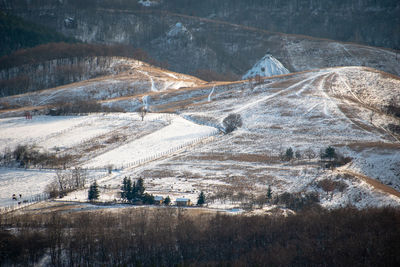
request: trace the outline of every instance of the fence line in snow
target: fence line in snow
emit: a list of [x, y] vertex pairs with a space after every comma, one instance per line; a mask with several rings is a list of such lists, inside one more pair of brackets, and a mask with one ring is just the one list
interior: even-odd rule
[[[98, 118], [92, 117], [90, 121], [86, 120], [85, 121], [72, 126], [67, 128], [60, 131], [55, 132], [48, 135], [33, 139], [31, 139], [24, 143], [30, 144], [34, 142], [35, 143], [40, 143], [44, 141], [55, 137], [66, 133], [83, 126], [93, 123], [96, 119], [107, 120], [113, 121], [119, 118], [106, 116], [103, 114], [104, 117]], [[144, 117], [144, 121], [148, 121], [153, 122], [158, 121], [163, 119], [166, 120], [172, 119], [177, 117], [177, 114], [164, 113], [154, 118], [148, 118]], [[137, 111], [137, 116], [126, 118], [131, 120], [140, 121], [142, 120], [139, 113]], [[80, 114], [77, 114], [77, 116], [88, 116], [99, 115], [102, 113], [84, 113]], [[81, 139], [81, 143], [83, 143], [96, 138], [102, 135], [103, 134], [96, 136], [82, 140]]]
[[105, 166], [98, 167], [92, 168], [87, 168], [90, 170], [107, 171], [110, 165], [111, 165], [114, 170], [121, 170], [126, 168], [130, 168], [135, 166], [139, 166], [145, 163], [147, 163], [171, 154], [183, 149], [188, 149], [202, 142], [205, 143], [206, 139], [210, 139], [210, 137], [214, 138], [214, 136], [220, 131], [216, 129], [215, 130], [211, 132], [204, 136], [196, 138], [192, 140], [183, 143], [177, 146], [171, 148], [166, 151], [162, 152], [156, 153], [150, 156], [136, 160], [132, 162], [127, 163], [117, 166], [111, 163]]
[[13, 205], [9, 205], [4, 207], [0, 207], [0, 214], [8, 213], [14, 211], [21, 209], [39, 202], [49, 199], [49, 194], [45, 193], [43, 193], [39, 194], [33, 195], [23, 199], [18, 200], [14, 200], [16, 203]]

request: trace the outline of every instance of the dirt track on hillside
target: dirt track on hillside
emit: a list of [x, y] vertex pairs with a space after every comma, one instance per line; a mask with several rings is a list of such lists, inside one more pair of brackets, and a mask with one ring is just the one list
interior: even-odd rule
[[371, 186], [375, 189], [384, 193], [386, 193], [396, 197], [400, 198], [400, 192], [399, 192], [391, 187], [384, 184], [372, 178], [355, 172], [348, 170], [338, 170], [339, 173], [346, 174], [350, 175], [356, 178], [365, 182]]

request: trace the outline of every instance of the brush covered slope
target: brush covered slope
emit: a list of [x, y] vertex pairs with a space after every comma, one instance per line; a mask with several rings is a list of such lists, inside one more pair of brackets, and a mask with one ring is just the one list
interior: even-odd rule
[[[358, 207], [400, 205], [399, 163], [400, 159], [399, 133], [391, 129], [388, 125], [399, 125], [399, 118], [386, 107], [398, 102], [400, 78], [364, 67], [339, 67], [271, 77], [260, 82], [248, 81], [212, 84], [175, 90], [151, 91], [151, 81], [147, 75], [140, 76], [146, 80], [147, 95], [152, 96], [146, 101], [152, 113], [141, 118], [139, 114], [121, 113], [63, 117], [34, 116], [32, 121], [19, 118], [1, 119], [2, 151], [11, 151], [20, 143], [35, 145], [42, 151], [53, 151], [68, 158], [67, 168], [84, 167], [97, 178], [99, 184], [108, 188], [100, 198], [104, 200], [118, 200], [120, 184], [124, 176], [144, 177], [147, 191], [156, 195], [169, 196], [174, 200], [180, 197], [196, 199], [200, 191], [205, 191], [209, 208], [254, 208], [255, 203], [266, 204], [263, 200], [269, 187], [277, 201], [286, 193], [302, 198], [317, 200], [325, 207], [338, 207], [350, 204]], [[240, 114], [244, 125], [230, 134], [216, 134], [223, 129], [221, 121], [231, 113]], [[139, 94], [100, 102], [116, 105], [123, 110], [132, 111], [132, 103], [143, 103], [143, 94]], [[26, 177], [25, 171], [2, 168], [2, 177], [9, 177], [2, 196], [6, 200], [15, 177]], [[319, 158], [330, 145], [342, 158], [341, 167], [328, 168], [332, 161]], [[87, 190], [80, 190], [63, 198], [67, 200], [86, 200]], [[19, 101], [39, 101], [39, 94], [18, 95]], [[291, 147], [294, 159], [287, 158], [284, 153]], [[108, 165], [116, 170], [111, 173], [106, 172]], [[152, 80], [157, 79], [154, 72], [148, 73]], [[160, 114], [156, 112], [168, 112], [176, 115]]]
[[[53, 108], [59, 109], [66, 105], [85, 105], [84, 102], [97, 104], [97, 111], [106, 110], [135, 111], [143, 106], [143, 101], [142, 97], [146, 95], [167, 90], [175, 90], [180, 88], [197, 86], [206, 84], [205, 82], [195, 77], [177, 73], [155, 67], [143, 62], [132, 59], [117, 57], [99, 57], [87, 62], [86, 66], [92, 66], [88, 63], [94, 62], [91, 71], [94, 72], [104, 69], [97, 64], [100, 60], [108, 63], [103, 66], [109, 66], [106, 73], [99, 77], [50, 89], [18, 95], [4, 97], [0, 99], [0, 105], [2, 116], [12, 116], [16, 114], [20, 115], [27, 110], [35, 110], [41, 114], [46, 113]], [[133, 96], [140, 96], [140, 98], [132, 100]], [[88, 109], [83, 108], [80, 112], [84, 112]]]
[[[386, 49], [311, 37], [279, 33], [266, 30], [272, 28], [259, 28], [217, 20], [208, 17], [204, 18], [173, 13], [155, 8], [142, 8], [134, 7], [122, 8], [116, 3], [112, 6], [102, 6], [93, 9], [89, 3], [81, 3], [69, 4], [68, 2], [48, 1], [48, 5], [34, 4], [9, 3], [4, 8], [10, 12], [31, 21], [45, 25], [51, 25], [57, 31], [66, 35], [88, 43], [118, 44], [127, 44], [145, 49], [151, 57], [160, 62], [164, 62], [174, 71], [193, 75], [204, 70], [209, 70], [223, 74], [227, 78], [235, 80], [242, 76], [258, 61], [266, 54], [270, 54], [278, 60], [291, 72], [338, 66], [366, 66], [394, 74], [400, 75], [400, 69], [395, 50]], [[94, 1], [99, 4], [103, 1]], [[82, 5], [77, 8], [75, 4]]]
[[[389, 192], [389, 196], [366, 180], [366, 176], [371, 177], [398, 190], [400, 189], [399, 148], [399, 134], [388, 130], [390, 124], [399, 125], [399, 118], [385, 110], [387, 103], [396, 100], [399, 95], [399, 78], [372, 69], [355, 67], [344, 67], [301, 73], [266, 79], [262, 84], [237, 83], [209, 88], [209, 94], [204, 94], [203, 99], [199, 101], [199, 96], [187, 100], [184, 108], [180, 107], [181, 103], [175, 102], [179, 112], [199, 123], [218, 124], [230, 113], [241, 114], [244, 126], [231, 134], [221, 136], [211, 143], [167, 162], [143, 170], [142, 175], [153, 178], [153, 182], [166, 190], [159, 175], [169, 179], [175, 176], [184, 177], [188, 187], [198, 188], [201, 180], [206, 180], [201, 188], [223, 199], [228, 194], [264, 194], [270, 185], [276, 193], [291, 192], [319, 192], [324, 206], [333, 207], [351, 203], [359, 206], [397, 204], [399, 193], [385, 186], [380, 187]], [[350, 163], [333, 170], [326, 169], [318, 162], [319, 154], [332, 145], [337, 152], [353, 159]], [[300, 159], [284, 163], [280, 158], [290, 146]], [[335, 188], [330, 190], [323, 186], [326, 181], [346, 183], [344, 191]], [[365, 97], [379, 90], [375, 97]], [[364, 78], [355, 81], [354, 77]]]

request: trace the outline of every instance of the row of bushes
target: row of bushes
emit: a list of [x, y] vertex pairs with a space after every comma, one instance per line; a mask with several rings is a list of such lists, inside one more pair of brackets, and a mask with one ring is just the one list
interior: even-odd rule
[[110, 108], [106, 106], [103, 106], [99, 103], [95, 101], [87, 100], [78, 100], [71, 102], [67, 103], [61, 102], [56, 104], [49, 110], [47, 115], [56, 116], [87, 113], [96, 112], [123, 112], [123, 110], [122, 109], [114, 108]]
[[[335, 150], [332, 146], [328, 146], [327, 148], [320, 151], [319, 154], [322, 163], [324, 163], [326, 168], [342, 166], [350, 162], [351, 162], [352, 158], [343, 156]], [[307, 149], [303, 152], [299, 150], [295, 151], [290, 147], [284, 152], [281, 152], [279, 156], [282, 161], [290, 161], [295, 158], [299, 160], [303, 158], [303, 156], [311, 160], [312, 159], [316, 158], [317, 154], [311, 148]]]
[[68, 155], [57, 155], [53, 153], [43, 152], [37, 148], [33, 146], [23, 145], [18, 145], [12, 152], [11, 149], [5, 149], [0, 162], [4, 166], [14, 166], [27, 168], [32, 167], [38, 167], [45, 168], [43, 167], [60, 168], [66, 168], [66, 164], [72, 160], [72, 157]]

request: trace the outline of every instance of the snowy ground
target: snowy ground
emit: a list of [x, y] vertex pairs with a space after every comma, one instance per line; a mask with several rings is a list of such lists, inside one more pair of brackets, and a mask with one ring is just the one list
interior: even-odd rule
[[215, 128], [199, 125], [184, 119], [178, 116], [171, 116], [171, 124], [159, 130], [117, 148], [92, 159], [82, 166], [88, 168], [104, 167], [110, 164], [120, 169], [120, 166], [127, 166], [129, 167], [136, 162], [153, 159], [153, 157], [159, 158], [164, 155], [171, 154], [173, 150], [190, 144], [196, 140], [216, 134], [217, 130]]
[[[371, 206], [398, 205], [399, 199], [373, 188], [365, 182], [328, 171], [317, 164], [317, 158], [321, 150], [331, 145], [340, 153], [353, 158], [353, 162], [344, 168], [372, 177], [398, 190], [400, 185], [400, 151], [397, 138], [385, 129], [387, 122], [396, 122], [395, 118], [386, 115], [374, 109], [374, 103], [387, 101], [387, 95], [398, 95], [398, 87], [394, 86], [395, 80], [384, 81], [388, 78], [361, 68], [339, 68], [318, 71], [278, 78], [267, 79], [263, 85], [233, 84], [228, 90], [226, 86], [217, 86], [208, 92], [201, 101], [198, 96], [192, 98], [195, 104], [177, 110], [200, 120], [219, 122], [228, 114], [232, 112], [241, 114], [244, 124], [242, 128], [232, 134], [219, 137], [215, 141], [179, 157], [140, 170], [133, 175], [148, 177], [152, 188], [159, 188], [160, 193], [169, 185], [171, 189], [177, 184], [185, 188], [189, 197], [191, 190], [204, 190], [210, 195], [228, 195], [225, 191], [251, 193], [255, 195], [264, 194], [270, 184], [275, 193], [320, 191], [322, 204], [327, 207], [334, 207], [351, 204], [361, 207]], [[386, 98], [368, 99], [364, 97], [362, 103], [348, 100], [354, 93], [346, 83], [338, 83], [348, 72], [365, 78], [358, 83], [381, 83], [380, 90], [387, 91]], [[318, 182], [325, 179], [333, 180], [338, 179], [348, 186], [344, 192], [335, 191], [331, 196], [317, 186]], [[289, 147], [301, 153], [302, 159], [287, 163], [275, 159]], [[312, 160], [308, 160], [306, 150], [312, 150], [314, 156]], [[230, 201], [217, 201], [210, 206], [226, 204]], [[232, 207], [239, 204], [231, 202]], [[174, 176], [180, 178], [171, 181]], [[212, 100], [208, 97], [212, 93]]]
[[[7, 97], [0, 98], [0, 109], [4, 106], [23, 107], [35, 106], [40, 107], [62, 103], [66, 103], [91, 100], [100, 101], [108, 101], [111, 99], [119, 99], [125, 97], [141, 96], [153, 92], [160, 92], [168, 90], [175, 90], [186, 87], [191, 87], [205, 84], [205, 82], [194, 77], [152, 67], [144, 63], [135, 61], [126, 63], [131, 69], [117, 75], [106, 76], [75, 83], [31, 93]], [[141, 101], [131, 101], [129, 105], [125, 105], [125, 111], [136, 111], [141, 105]]]
[[[332, 208], [350, 204], [358, 207], [400, 205], [400, 198], [339, 170], [328, 170], [318, 163], [318, 156], [321, 150], [331, 145], [340, 153], [353, 159], [351, 163], [341, 168], [373, 178], [395, 189], [400, 190], [400, 153], [398, 137], [386, 130], [387, 123], [398, 123], [398, 119], [384, 114], [381, 109], [387, 102], [399, 95], [398, 79], [364, 68], [334, 68], [270, 78], [258, 85], [247, 82], [219, 84], [170, 92], [157, 92], [157, 85], [152, 90], [151, 109], [175, 111], [180, 115], [170, 115], [151, 113], [146, 116], [144, 123], [136, 113], [98, 114], [79, 117], [37, 117], [30, 121], [20, 118], [0, 119], [1, 149], [21, 143], [30, 142], [49, 150], [56, 146], [60, 146], [60, 152], [81, 155], [76, 161], [77, 165], [92, 168], [102, 168], [109, 164], [115, 165], [112, 174], [97, 169], [97, 181], [102, 187], [101, 200], [109, 201], [119, 198], [119, 188], [124, 177], [144, 178], [147, 191], [153, 194], [171, 198], [186, 197], [195, 202], [200, 191], [204, 191], [210, 200], [208, 207], [229, 209], [243, 208], [243, 204], [265, 193], [270, 185], [274, 195], [286, 192], [318, 192], [323, 206]], [[216, 128], [228, 114], [233, 112], [241, 114], [244, 126], [227, 136], [216, 134]], [[18, 170], [21, 180], [27, 179], [28, 186], [40, 177], [40, 172], [31, 170]], [[300, 158], [289, 162], [282, 161], [278, 156], [290, 147], [300, 153]], [[76, 201], [86, 201], [87, 189], [68, 194], [63, 200]], [[4, 192], [14, 192], [10, 170], [3, 169], [5, 180]], [[326, 193], [320, 184], [325, 180], [336, 182], [342, 186]], [[122, 107], [129, 104], [124, 98], [119, 101]], [[378, 85], [381, 92], [372, 97]], [[347, 77], [364, 77], [355, 81]], [[117, 141], [109, 142], [114, 135]], [[370, 95], [362, 89], [371, 90]]]
[[[118, 169], [131, 167], [164, 157], [190, 147], [216, 134], [218, 130], [212, 127], [199, 125], [175, 115], [148, 113], [143, 120], [135, 113], [112, 113], [110, 114], [93, 114], [86, 116], [55, 117], [49, 116], [35, 116], [31, 121], [23, 118], [16, 118], [0, 119], [0, 138], [3, 151], [12, 151], [19, 144], [33, 145], [43, 151], [56, 152], [60, 154], [74, 153], [82, 157], [77, 161], [77, 166], [91, 169], [90, 172], [99, 173], [92, 168], [106, 169], [109, 164]], [[21, 194], [28, 196], [42, 193], [45, 187], [55, 176], [55, 170], [34, 170], [12, 169], [2, 168], [0, 176], [0, 205], [9, 205], [12, 193]], [[116, 135], [120, 141], [110, 142]], [[99, 174], [98, 179], [103, 176]], [[83, 198], [87, 197], [85, 192]], [[116, 183], [120, 183], [119, 179]]]

